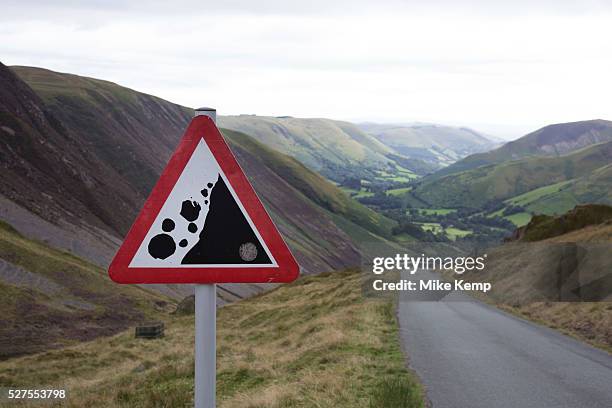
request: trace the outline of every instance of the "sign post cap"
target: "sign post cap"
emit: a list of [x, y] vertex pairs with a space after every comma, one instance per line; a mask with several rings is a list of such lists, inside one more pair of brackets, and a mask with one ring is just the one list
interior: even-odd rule
[[216, 124], [216, 110], [215, 108], [207, 107], [203, 107], [195, 109], [195, 113], [194, 116], [206, 116], [210, 117]]

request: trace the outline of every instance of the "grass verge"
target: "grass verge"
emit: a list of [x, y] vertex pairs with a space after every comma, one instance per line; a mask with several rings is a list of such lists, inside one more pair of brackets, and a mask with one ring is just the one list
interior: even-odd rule
[[[355, 270], [304, 278], [266, 294], [222, 308], [218, 314], [217, 389], [219, 407], [422, 407], [422, 391], [416, 377], [405, 368], [405, 361], [401, 350], [393, 302], [376, 299], [366, 299], [362, 296], [359, 275]], [[138, 340], [129, 332], [67, 348], [0, 362], [0, 386], [60, 386], [68, 388], [70, 395], [65, 407], [182, 407], [191, 405], [193, 392], [193, 317], [183, 317], [167, 321], [166, 337], [158, 340]]]

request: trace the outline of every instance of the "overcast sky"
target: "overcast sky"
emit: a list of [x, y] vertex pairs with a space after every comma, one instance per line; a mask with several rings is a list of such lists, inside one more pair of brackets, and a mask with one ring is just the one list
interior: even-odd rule
[[188, 106], [214, 106], [222, 114], [256, 113], [262, 115], [289, 115], [303, 117], [325, 117], [358, 121], [404, 122], [422, 121], [467, 125], [504, 137], [515, 137], [549, 123], [597, 118], [612, 119], [612, 1], [536, 1], [434, 0], [412, 1], [233, 1], [135, 2], [129, 7], [118, 1], [53, 1], [0, 1], [0, 61], [8, 65], [30, 65], [105, 79]]

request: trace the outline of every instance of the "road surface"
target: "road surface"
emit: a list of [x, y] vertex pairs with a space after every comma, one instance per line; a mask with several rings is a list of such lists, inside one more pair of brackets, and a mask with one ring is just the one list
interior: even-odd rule
[[[608, 408], [612, 407], [612, 356], [547, 328], [538, 326], [468, 298], [463, 301], [401, 301], [398, 311], [402, 344], [409, 357], [409, 364], [423, 380], [432, 408], [547, 408]], [[450, 298], [463, 295], [451, 294]]]

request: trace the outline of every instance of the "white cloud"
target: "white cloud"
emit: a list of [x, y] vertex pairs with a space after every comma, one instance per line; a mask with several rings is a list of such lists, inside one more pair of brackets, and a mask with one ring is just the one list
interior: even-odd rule
[[612, 70], [612, 28], [607, 2], [539, 2], [535, 7], [526, 2], [487, 2], [474, 0], [461, 3], [438, 0], [423, 8], [415, 2], [391, 2], [373, 7], [371, 2], [273, 2], [217, 2], [215, 7], [206, 7], [200, 2], [170, 7], [164, 1], [128, 8], [109, 2], [80, 4], [77, 8], [67, 1], [51, 8], [41, 1], [35, 8], [32, 2], [7, 3], [0, 31], [0, 59], [6, 64], [32, 65], [106, 79], [189, 106], [213, 105], [223, 114], [238, 113], [329, 117], [359, 120], [404, 121], [419, 120], [463, 124], [502, 124], [525, 130], [552, 122], [612, 117], [608, 96], [612, 90], [609, 74]]

